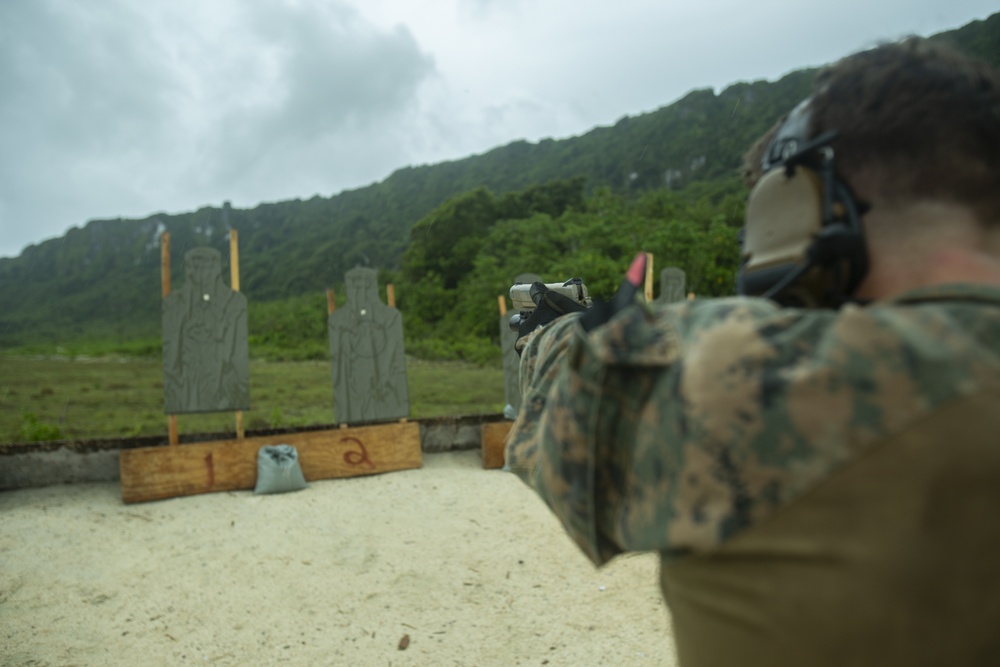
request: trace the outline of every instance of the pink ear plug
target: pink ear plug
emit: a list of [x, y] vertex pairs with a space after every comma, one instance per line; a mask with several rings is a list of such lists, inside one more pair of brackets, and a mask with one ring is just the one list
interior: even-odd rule
[[633, 260], [627, 272], [625, 280], [630, 284], [637, 288], [643, 284], [645, 278], [647, 257], [646, 253], [640, 251]]

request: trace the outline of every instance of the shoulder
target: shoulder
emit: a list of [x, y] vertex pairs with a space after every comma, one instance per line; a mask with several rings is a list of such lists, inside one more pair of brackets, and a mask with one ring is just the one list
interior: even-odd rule
[[727, 447], [752, 450], [756, 456], [778, 465], [808, 457], [844, 461], [878, 438], [892, 434], [929, 411], [982, 383], [983, 363], [996, 369], [996, 355], [982, 353], [981, 346], [956, 314], [956, 304], [887, 303], [863, 307], [850, 304], [838, 311], [783, 310], [748, 299], [716, 302], [682, 316], [663, 315], [678, 328], [682, 347], [675, 369], [680, 397], [684, 400], [691, 425], [700, 427], [705, 440], [729, 443]]
[[[1000, 334], [1000, 308], [982, 313], [955, 302], [918, 303], [894, 302], [868, 306], [848, 305], [838, 311], [781, 309], [769, 301], [749, 298], [728, 298], [634, 310], [593, 336], [594, 352], [609, 364], [670, 366], [680, 377], [688, 399], [712, 401], [738, 390], [754, 395], [764, 409], [777, 398], [789, 398], [796, 390], [822, 384], [831, 392], [898, 393], [903, 382], [919, 393], [938, 394], [943, 380], [959, 388], [962, 375], [975, 376], [979, 365], [997, 358], [982, 346], [983, 340]], [[969, 319], [984, 320], [985, 331], [977, 332]]]
[[[620, 518], [622, 534], [663, 536], [654, 545], [678, 552], [709, 549], [770, 515], [870, 449], [962, 393], [975, 391], [990, 373], [996, 382], [997, 356], [984, 353], [957, 316], [955, 304], [886, 304], [829, 311], [785, 310], [763, 300], [736, 298], [630, 310], [590, 336], [583, 344], [598, 365], [578, 364], [579, 373], [598, 368], [602, 397], [588, 411], [605, 418], [596, 449], [608, 463], [605, 487], [610, 498], [629, 498], [631, 489], [656, 490], [629, 501]], [[663, 503], [662, 522], [648, 523], [649, 502]]]

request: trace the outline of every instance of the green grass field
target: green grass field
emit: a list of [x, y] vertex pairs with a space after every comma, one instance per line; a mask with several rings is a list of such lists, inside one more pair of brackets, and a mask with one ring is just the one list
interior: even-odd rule
[[[166, 435], [168, 421], [163, 411], [162, 362], [155, 358], [71, 358], [0, 355], [0, 443], [23, 442], [54, 439], [87, 439]], [[275, 362], [251, 360], [250, 369], [252, 410], [245, 412], [244, 422], [247, 429], [275, 428], [327, 424], [334, 422], [332, 381], [328, 361]], [[432, 362], [408, 358], [407, 374], [412, 418], [500, 413], [504, 407], [503, 370], [453, 362]], [[178, 415], [179, 434], [226, 432], [236, 429], [233, 413]]]

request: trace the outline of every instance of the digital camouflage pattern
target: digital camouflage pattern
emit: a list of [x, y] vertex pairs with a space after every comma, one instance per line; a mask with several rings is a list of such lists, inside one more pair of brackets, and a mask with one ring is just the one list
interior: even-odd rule
[[585, 553], [599, 565], [621, 552], [657, 550], [667, 563], [687, 554], [710, 552], [751, 526], [758, 524], [883, 442], [956, 399], [1000, 388], [1000, 289], [968, 285], [954, 285], [912, 291], [896, 299], [867, 306], [848, 305], [838, 311], [780, 309], [765, 299], [738, 298], [630, 306], [606, 325], [586, 334], [576, 323], [577, 315], [567, 315], [529, 338], [521, 359], [522, 407], [507, 444], [506, 465], [537, 490]]

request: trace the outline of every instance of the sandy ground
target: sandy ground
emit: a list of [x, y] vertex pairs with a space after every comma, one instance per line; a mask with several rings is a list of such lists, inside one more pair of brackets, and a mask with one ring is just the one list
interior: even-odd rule
[[124, 506], [117, 483], [86, 484], [0, 492], [0, 665], [269, 665], [504, 666], [675, 665], [668, 615], [658, 592], [656, 559], [648, 554], [623, 558], [598, 571], [585, 559], [537, 497], [510, 473], [482, 470], [478, 451], [425, 455], [423, 469], [362, 478], [320, 481], [297, 493], [257, 496], [247, 490]]

